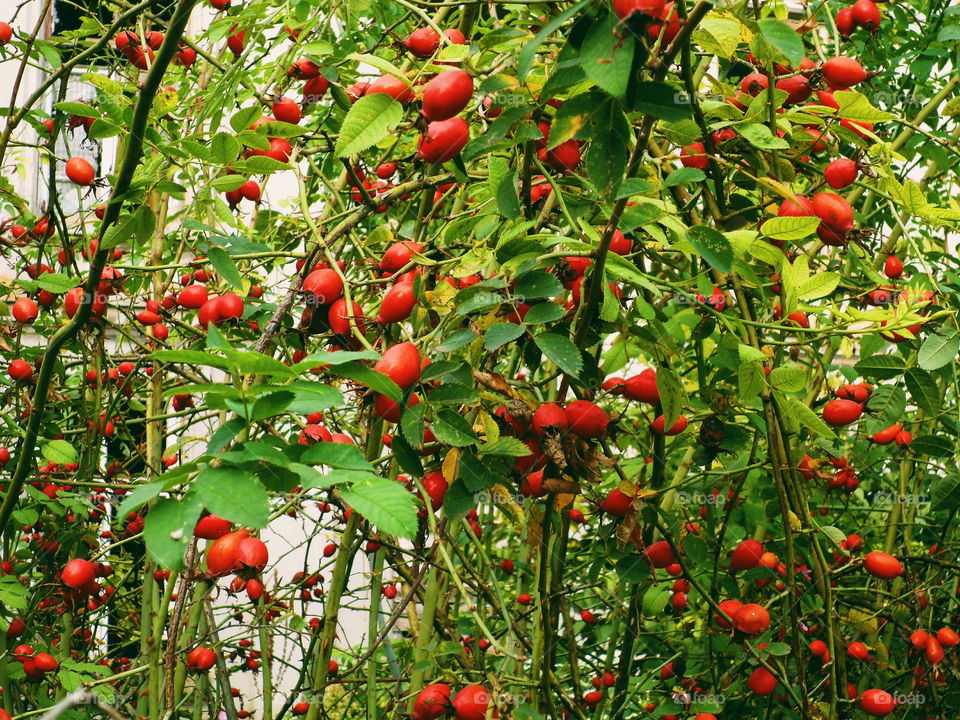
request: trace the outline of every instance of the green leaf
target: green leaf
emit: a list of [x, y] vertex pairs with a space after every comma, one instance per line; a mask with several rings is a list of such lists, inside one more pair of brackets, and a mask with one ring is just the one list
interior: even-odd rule
[[560, 319], [566, 314], [566, 309], [558, 303], [550, 302], [542, 302], [532, 306], [523, 318], [523, 322], [528, 325], [535, 325], [553, 322]]
[[733, 57], [741, 40], [740, 24], [733, 20], [717, 16], [711, 12], [702, 21], [694, 31], [693, 36], [694, 41], [706, 52], [726, 58]]
[[905, 369], [905, 365], [903, 359], [897, 356], [891, 355], [873, 355], [864, 358], [857, 362], [854, 366], [860, 375], [868, 378], [881, 379], [890, 379], [901, 376]]
[[832, 439], [836, 437], [834, 431], [822, 420], [823, 419], [801, 401], [795, 398], [787, 398], [789, 407], [793, 412], [800, 423], [811, 431], [816, 435], [823, 437]]
[[456, 447], [466, 447], [474, 444], [479, 440], [467, 420], [461, 416], [449, 410], [440, 410], [430, 427], [439, 442]]
[[202, 512], [202, 506], [192, 494], [188, 493], [184, 499], [164, 498], [157, 501], [151, 508], [145, 519], [144, 526], [144, 536], [146, 547], [151, 556], [164, 568], [177, 572], [184, 568], [184, 555], [193, 538], [192, 531]]
[[335, 157], [340, 158], [359, 153], [376, 144], [398, 125], [403, 118], [403, 106], [387, 94], [378, 93], [359, 98], [353, 105], [343, 121], [335, 148]]
[[525, 329], [524, 325], [518, 325], [513, 323], [501, 322], [490, 327], [484, 335], [484, 345], [487, 350], [492, 352], [498, 348], [517, 339], [524, 333]]
[[57, 294], [62, 294], [67, 292], [74, 288], [77, 284], [77, 280], [69, 277], [61, 273], [45, 273], [38, 276], [32, 283], [38, 288]]
[[403, 392], [391, 379], [384, 374], [367, 367], [356, 361], [336, 366], [331, 372], [342, 377], [348, 378], [360, 383], [398, 403], [402, 400]]
[[60, 465], [77, 462], [78, 456], [74, 447], [68, 442], [62, 439], [55, 439], [44, 445], [41, 449], [41, 453], [46, 460]]
[[872, 105], [866, 96], [854, 90], [840, 90], [833, 93], [839, 107], [836, 114], [841, 118], [857, 122], [872, 123], [887, 121], [896, 118], [893, 114], [880, 110]]
[[766, 18], [759, 21], [758, 25], [762, 38], [766, 41], [767, 45], [777, 52], [782, 58], [786, 59], [791, 68], [798, 68], [805, 54], [804, 44], [800, 35], [791, 27], [784, 22], [774, 18]]
[[689, 102], [683, 93], [678, 93], [675, 88], [665, 83], [650, 81], [637, 82], [636, 97], [641, 98], [634, 104], [636, 110], [656, 118], [670, 122], [676, 122], [688, 118], [692, 113]]
[[682, 167], [671, 172], [665, 180], [664, 185], [668, 187], [685, 184], [701, 182], [706, 179], [705, 173], [701, 170], [694, 168]]
[[217, 134], [211, 139], [210, 149], [214, 157], [223, 164], [228, 164], [233, 162], [238, 158], [242, 148], [241, 144], [234, 136], [227, 133], [222, 132]]
[[401, 538], [410, 538], [415, 535], [417, 528], [417, 510], [415, 497], [399, 482], [376, 476], [370, 476], [352, 484], [349, 488], [341, 490], [342, 500], [382, 531]]
[[932, 507], [941, 510], [951, 510], [960, 504], [960, 476], [953, 474], [938, 479], [933, 486], [931, 494], [931, 503]]
[[644, 617], [657, 617], [663, 612], [670, 600], [671, 595], [669, 591], [659, 585], [654, 584], [647, 588], [642, 599], [642, 608]]
[[759, 149], [764, 150], [785, 149], [789, 149], [789, 143], [784, 139], [773, 135], [770, 129], [767, 125], [756, 123], [750, 123], [740, 127], [739, 132], [750, 144]]
[[509, 437], [501, 437], [500, 439], [485, 443], [478, 448], [478, 455], [496, 455], [516, 457], [524, 457], [532, 454], [528, 446], [517, 438]]
[[728, 273], [732, 267], [733, 259], [733, 251], [729, 241], [726, 237], [716, 230], [707, 226], [698, 225], [687, 229], [687, 239], [694, 248], [699, 256], [715, 269], [723, 273]]
[[254, 156], [234, 165], [239, 172], [246, 172], [252, 174], [269, 174], [290, 169], [289, 163], [281, 161], [271, 157], [261, 156]]
[[837, 272], [828, 271], [828, 272], [817, 273], [800, 284], [797, 291], [799, 299], [806, 300], [821, 298], [831, 294], [839, 284], [840, 276]]
[[904, 375], [906, 387], [917, 406], [930, 416], [936, 416], [939, 412], [941, 405], [941, 394], [936, 382], [931, 374], [922, 368], [909, 368]]
[[820, 223], [820, 219], [816, 217], [798, 217], [786, 216], [770, 218], [764, 221], [760, 228], [760, 233], [766, 237], [781, 240], [790, 241], [801, 240], [814, 234]]
[[918, 364], [922, 369], [930, 371], [938, 369], [956, 358], [960, 345], [960, 335], [954, 334], [947, 336], [934, 334], [925, 338], [920, 347], [918, 355]]
[[534, 270], [523, 275], [516, 281], [513, 292], [518, 301], [525, 302], [531, 299], [552, 298], [564, 292], [564, 286], [554, 274], [541, 270]]
[[118, 511], [117, 516], [124, 519], [131, 512], [154, 499], [162, 492], [166, 483], [163, 480], [142, 485], [136, 487], [125, 495]]
[[943, 458], [955, 456], [955, 449], [954, 442], [947, 437], [929, 434], [913, 438], [910, 446], [913, 451], [921, 455]]
[[615, 33], [619, 21], [615, 15], [607, 14], [590, 28], [580, 50], [580, 63], [587, 77], [600, 88], [617, 98], [624, 98], [631, 75], [635, 43], [633, 35], [629, 33]]
[[234, 261], [226, 251], [218, 247], [214, 246], [209, 248], [206, 255], [214, 268], [221, 276], [225, 280], [233, 287], [238, 288], [242, 287], [242, 278], [238, 270]]
[[522, 211], [520, 203], [518, 183], [519, 172], [517, 168], [511, 168], [503, 158], [490, 158], [489, 167], [489, 184], [497, 202], [497, 207], [502, 215], [510, 221], [521, 217]]
[[807, 382], [806, 373], [800, 366], [791, 364], [782, 366], [775, 368], [769, 373], [768, 378], [771, 385], [780, 390], [787, 392], [797, 392], [807, 388]]
[[525, 44], [519, 53], [517, 59], [517, 75], [520, 82], [524, 81], [532, 68], [537, 50], [542, 43], [570, 19], [578, 15], [582, 9], [589, 5], [591, 0], [581, 0], [555, 17], [540, 29], [531, 41]]
[[320, 365], [326, 365], [335, 366], [361, 360], [378, 360], [381, 356], [373, 350], [351, 351], [336, 350], [334, 351], [325, 351], [310, 354], [302, 361], [292, 366], [292, 369], [298, 372], [311, 369]]
[[372, 54], [354, 53], [350, 53], [346, 59], [369, 65], [381, 71], [382, 73], [391, 75], [403, 81], [408, 87], [412, 87], [412, 83], [402, 70], [383, 58]]
[[656, 381], [657, 389], [660, 395], [660, 401], [663, 411], [665, 427], [671, 428], [681, 414], [686, 400], [686, 394], [679, 379], [673, 370], [665, 365], [661, 365], [656, 371]]
[[239, 111], [232, 116], [230, 120], [230, 125], [233, 130], [238, 133], [245, 130], [262, 116], [262, 110], [259, 103]]
[[867, 407], [870, 412], [889, 425], [902, 419], [906, 405], [906, 396], [904, 391], [899, 387], [891, 385], [881, 385], [874, 390], [867, 403]]
[[251, 475], [234, 468], [206, 468], [199, 473], [192, 485], [204, 506], [212, 513], [244, 526], [255, 528], [265, 527], [269, 518], [269, 497], [263, 485]]
[[318, 442], [306, 449], [301, 456], [301, 462], [316, 465], [325, 465], [332, 468], [350, 470], [361, 470], [373, 473], [374, 468], [364, 457], [360, 449], [353, 444], [326, 442]]
[[90, 104], [74, 101], [67, 101], [65, 102], [59, 102], [54, 104], [54, 108], [62, 113], [85, 118], [99, 118], [104, 114], [99, 110]]
[[547, 332], [534, 336], [534, 342], [544, 355], [566, 373], [572, 377], [578, 378], [583, 366], [583, 361], [580, 349], [567, 337]]
[[749, 402], [756, 399], [759, 395], [764, 385], [764, 375], [761, 364], [756, 361], [741, 361], [737, 368], [737, 372], [738, 398], [743, 402]]

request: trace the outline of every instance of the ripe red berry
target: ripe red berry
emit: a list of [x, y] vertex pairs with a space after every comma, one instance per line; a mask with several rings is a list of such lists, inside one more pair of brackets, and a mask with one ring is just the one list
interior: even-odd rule
[[454, 69], [440, 73], [428, 82], [423, 92], [422, 113], [430, 121], [442, 121], [454, 117], [464, 109], [471, 100], [474, 88], [473, 79], [465, 70]]
[[605, 411], [594, 403], [586, 400], [576, 400], [567, 405], [565, 412], [568, 427], [571, 432], [583, 438], [599, 438], [605, 434], [609, 421], [609, 417]]
[[89, 186], [93, 184], [95, 180], [95, 172], [90, 162], [81, 157], [72, 157], [66, 161], [65, 172], [68, 178], [78, 185], [85, 186]]
[[848, 158], [840, 158], [829, 163], [824, 170], [824, 178], [830, 187], [836, 189], [842, 189], [848, 186], [854, 182], [858, 175], [858, 167], [856, 162]]
[[78, 589], [86, 585], [94, 580], [96, 568], [90, 561], [80, 558], [75, 558], [67, 563], [62, 572], [61, 577], [62, 582], [69, 587]]
[[860, 695], [859, 706], [861, 710], [869, 715], [876, 717], [885, 717], [894, 711], [896, 707], [896, 702], [894, 697], [886, 691], [881, 689], [867, 689]]
[[458, 117], [453, 117], [446, 120], [429, 123], [425, 132], [421, 137], [418, 144], [418, 153], [422, 160], [430, 164], [447, 162], [460, 153], [469, 139], [469, 128], [465, 119]]
[[892, 579], [898, 577], [903, 574], [904, 570], [900, 562], [894, 557], [886, 553], [875, 551], [864, 556], [864, 569], [872, 576], [883, 579]]
[[828, 401], [823, 408], [823, 418], [826, 423], [833, 427], [840, 427], [848, 425], [859, 419], [863, 411], [863, 405], [852, 400], [838, 398]]

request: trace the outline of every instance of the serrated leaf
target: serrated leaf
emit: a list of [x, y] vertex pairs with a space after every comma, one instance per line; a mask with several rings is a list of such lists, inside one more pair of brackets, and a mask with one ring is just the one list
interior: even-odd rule
[[947, 336], [934, 334], [925, 338], [920, 347], [918, 355], [918, 365], [925, 370], [931, 371], [941, 368], [956, 358], [960, 345], [960, 335], [954, 334]]
[[401, 388], [386, 375], [365, 366], [357, 362], [349, 362], [330, 370], [331, 374], [351, 379], [363, 384], [373, 390], [386, 396], [398, 404], [402, 400], [403, 394]]
[[437, 413], [431, 425], [431, 429], [439, 442], [456, 447], [465, 447], [475, 444], [478, 440], [469, 423], [461, 416], [448, 410], [442, 410]]
[[403, 118], [403, 106], [387, 94], [378, 93], [359, 98], [353, 105], [343, 121], [335, 148], [335, 156], [339, 158], [358, 153], [376, 144], [398, 125]]
[[897, 377], [904, 373], [905, 366], [904, 361], [900, 357], [892, 355], [874, 355], [862, 359], [856, 363], [855, 368], [861, 375], [868, 378], [883, 379], [889, 379]]
[[163, 490], [166, 483], [163, 481], [154, 482], [137, 486], [126, 494], [118, 510], [117, 517], [125, 518], [131, 512], [144, 505], [157, 497]]
[[411, 81], [401, 69], [397, 67], [387, 60], [376, 55], [363, 53], [351, 53], [346, 59], [369, 65], [379, 70], [383, 73], [397, 78], [404, 82], [408, 87], [412, 87]]
[[77, 285], [77, 280], [69, 277], [61, 273], [44, 273], [36, 277], [33, 283], [36, 287], [57, 294], [62, 294], [67, 292]]
[[214, 246], [209, 248], [206, 254], [208, 259], [220, 276], [232, 286], [239, 289], [242, 285], [242, 278], [238, 269], [234, 261], [226, 251], [219, 247]]
[[635, 43], [633, 35], [629, 33], [615, 33], [619, 21], [614, 14], [608, 14], [589, 29], [580, 51], [580, 63], [587, 77], [596, 85], [614, 97], [621, 98], [625, 95], [631, 74]]
[[415, 535], [417, 528], [417, 509], [415, 497], [401, 483], [377, 476], [370, 476], [352, 483], [348, 488], [341, 489], [341, 496], [348, 505], [385, 533], [402, 538], [410, 538]]
[[756, 123], [752, 123], [743, 125], [739, 128], [740, 135], [756, 148], [763, 150], [785, 149], [789, 149], [789, 143], [784, 139], [773, 135], [770, 129], [767, 125]]
[[327, 442], [318, 442], [306, 449], [301, 456], [301, 462], [316, 465], [325, 465], [332, 468], [350, 470], [361, 470], [373, 473], [374, 469], [357, 446], [351, 444]]
[[786, 392], [797, 392], [805, 389], [807, 385], [806, 372], [800, 367], [796, 365], [786, 365], [772, 369], [768, 376], [768, 380], [773, 387]]
[[664, 427], [671, 428], [681, 414], [686, 400], [686, 395], [679, 379], [675, 373], [670, 367], [662, 365], [656, 371], [656, 382], [664, 417]]
[[184, 499], [162, 498], [153, 505], [144, 522], [144, 537], [147, 550], [150, 554], [163, 568], [178, 572], [184, 568], [184, 555], [193, 538], [192, 531], [202, 512], [202, 506], [190, 492]]
[[904, 375], [904, 379], [907, 389], [917, 406], [930, 416], [936, 416], [939, 412], [941, 404], [941, 394], [936, 382], [931, 374], [922, 368], [909, 368]]
[[579, 348], [567, 337], [547, 332], [534, 336], [534, 342], [544, 355], [566, 373], [572, 377], [578, 377], [583, 367], [583, 360]]
[[41, 453], [46, 460], [60, 465], [77, 462], [78, 457], [77, 451], [68, 441], [61, 439], [55, 439], [42, 446]]
[[227, 133], [217, 133], [211, 140], [210, 149], [214, 157], [223, 164], [227, 164], [231, 163], [237, 159], [242, 149], [240, 142], [233, 136]]
[[785, 216], [770, 218], [764, 221], [760, 228], [760, 232], [763, 236], [779, 240], [790, 241], [800, 240], [809, 237], [814, 234], [821, 221], [816, 217], [799, 217]]
[[774, 18], [764, 18], [757, 23], [761, 35], [768, 45], [788, 61], [790, 67], [798, 68], [805, 54], [804, 45], [800, 35], [791, 27], [784, 22]]
[[206, 468], [199, 473], [192, 486], [205, 508], [212, 513], [247, 527], [258, 528], [266, 527], [269, 517], [269, 499], [266, 489], [254, 476], [234, 468]]
[[865, 95], [853, 90], [839, 90], [834, 93], [834, 97], [839, 107], [836, 114], [842, 118], [856, 122], [873, 123], [892, 120], [895, 116], [888, 112], [883, 111], [873, 106]]
[[478, 451], [478, 455], [496, 455], [516, 457], [524, 457], [531, 454], [530, 448], [524, 443], [518, 439], [513, 437], [502, 437], [479, 446]]
[[578, 2], [553, 18], [537, 32], [533, 39], [524, 45], [517, 57], [517, 75], [520, 82], [524, 81], [532, 68], [537, 51], [540, 45], [570, 19], [579, 14], [581, 10], [589, 4], [591, 0], [580, 0]]
[[797, 290], [798, 299], [807, 300], [821, 298], [831, 294], [839, 284], [840, 278], [840, 274], [830, 271], [815, 274], [800, 284]]
[[786, 398], [789, 406], [800, 423], [816, 435], [827, 438], [832, 439], [836, 437], [834, 431], [822, 420], [823, 419], [801, 401], [795, 398]]
[[524, 326], [505, 322], [501, 322], [490, 327], [484, 335], [484, 345], [487, 350], [492, 352], [498, 348], [517, 339], [523, 334], [525, 330]]
[[728, 273], [732, 267], [733, 259], [733, 251], [729, 241], [725, 236], [716, 230], [706, 226], [698, 225], [688, 229], [686, 237], [697, 253], [704, 260], [712, 267], [722, 273]]

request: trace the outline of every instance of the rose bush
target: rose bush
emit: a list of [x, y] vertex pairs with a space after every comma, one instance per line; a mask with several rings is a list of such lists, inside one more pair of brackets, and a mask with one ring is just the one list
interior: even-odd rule
[[[0, 718], [40, 716], [52, 707], [77, 717], [376, 718], [755, 718], [954, 717], [958, 711], [958, 617], [957, 326], [956, 53], [960, 14], [943, 2], [716, 5], [655, 0], [501, 3], [364, 0], [320, 6], [306, 0], [121, 0], [85, 14], [78, 28], [38, 38], [13, 15], [0, 28], [5, 73], [43, 67], [41, 87], [13, 97], [0, 141], [0, 157], [10, 170], [30, 152], [49, 169], [41, 203], [32, 205], [2, 180], [2, 253], [14, 271], [0, 352], [6, 361], [0, 480]], [[119, 149], [98, 168], [81, 155], [108, 139]], [[66, 79], [81, 68], [94, 97], [71, 98]], [[361, 612], [361, 634], [345, 631], [346, 616]]]

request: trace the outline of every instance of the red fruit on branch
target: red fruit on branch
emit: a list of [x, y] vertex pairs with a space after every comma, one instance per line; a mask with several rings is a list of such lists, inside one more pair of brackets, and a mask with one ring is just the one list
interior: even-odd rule
[[895, 697], [886, 691], [881, 689], [869, 689], [860, 694], [859, 707], [865, 713], [874, 717], [885, 717], [894, 711], [896, 707]]
[[95, 178], [95, 172], [92, 165], [85, 158], [79, 157], [72, 157], [66, 161], [65, 169], [65, 173], [69, 179], [78, 185], [83, 186], [88, 186], [93, 185]]
[[609, 423], [609, 417], [605, 411], [594, 403], [586, 400], [576, 400], [566, 406], [565, 413], [569, 431], [581, 437], [589, 439], [598, 438], [604, 435]]
[[734, 628], [748, 635], [759, 635], [768, 629], [770, 625], [770, 617], [768, 611], [763, 606], [753, 603], [749, 603], [741, 606], [732, 619]]
[[826, 423], [833, 427], [842, 427], [850, 424], [858, 420], [863, 412], [863, 406], [859, 403], [852, 400], [839, 398], [828, 401], [823, 408], [823, 418]]
[[374, 366], [374, 370], [383, 373], [397, 384], [401, 389], [405, 389], [416, 383], [420, 376], [422, 363], [419, 351], [413, 343], [405, 342], [390, 347], [384, 352], [382, 357]]
[[388, 290], [383, 297], [377, 318], [377, 322], [386, 324], [400, 322], [408, 318], [416, 305], [416, 296], [414, 290], [414, 282], [399, 282]]
[[838, 189], [842, 189], [849, 186], [857, 179], [858, 173], [858, 166], [856, 162], [847, 158], [840, 158], [829, 163], [824, 170], [824, 177], [827, 183], [831, 188]]
[[451, 687], [444, 683], [434, 683], [423, 688], [416, 697], [411, 715], [413, 720], [436, 720], [449, 712], [452, 707], [451, 702]]
[[433, 164], [446, 162], [457, 156], [465, 146], [469, 139], [469, 128], [467, 123], [463, 118], [454, 117], [446, 120], [429, 123], [425, 132], [420, 138], [418, 145], [418, 154], [423, 161]]
[[343, 280], [338, 272], [329, 268], [321, 268], [312, 271], [304, 278], [301, 289], [310, 296], [311, 301], [319, 305], [325, 305], [330, 304], [340, 298], [343, 292]]
[[452, 703], [456, 720], [485, 720], [489, 704], [491, 699], [489, 691], [483, 685], [467, 685], [454, 696]]
[[665, 7], [665, 0], [612, 0], [613, 10], [621, 20], [625, 20], [635, 13], [646, 15], [652, 18], [661, 18]]
[[96, 568], [94, 564], [87, 560], [80, 558], [75, 558], [67, 563], [61, 574], [61, 581], [67, 586], [75, 589], [79, 589], [89, 584], [94, 580], [96, 573]]
[[851, 58], [841, 56], [826, 61], [821, 68], [825, 80], [832, 90], [841, 90], [853, 87], [869, 77], [859, 62]]
[[186, 665], [189, 669], [200, 672], [210, 670], [216, 662], [216, 654], [212, 649], [204, 647], [197, 647], [188, 654], [186, 661]]
[[460, 113], [469, 103], [472, 97], [474, 86], [472, 77], [465, 71], [458, 69], [443, 72], [436, 76], [428, 82], [423, 92], [422, 107], [422, 114], [430, 121], [441, 121], [449, 119]]
[[232, 525], [230, 521], [212, 514], [209, 514], [199, 520], [196, 525], [193, 533], [195, 537], [210, 540], [215, 540], [225, 535], [230, 532]]
[[883, 552], [875, 551], [867, 554], [863, 559], [864, 568], [868, 574], [881, 579], [893, 579], [903, 574], [904, 570], [900, 562], [895, 557]]

